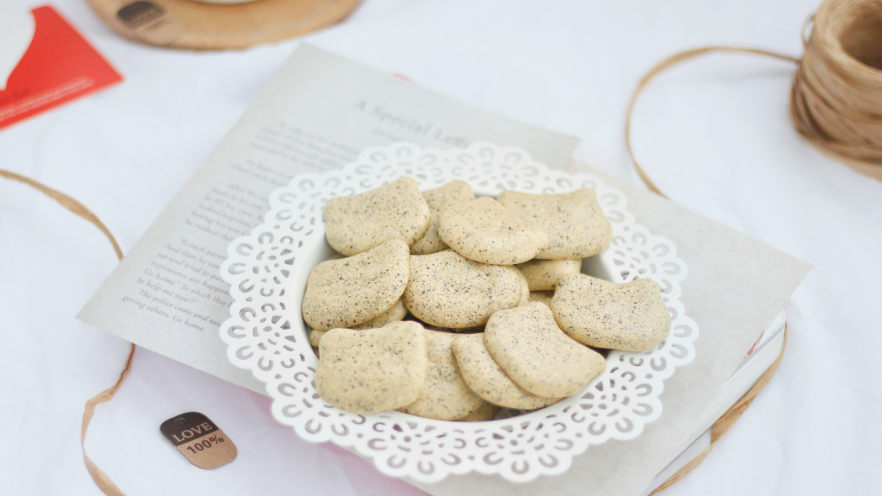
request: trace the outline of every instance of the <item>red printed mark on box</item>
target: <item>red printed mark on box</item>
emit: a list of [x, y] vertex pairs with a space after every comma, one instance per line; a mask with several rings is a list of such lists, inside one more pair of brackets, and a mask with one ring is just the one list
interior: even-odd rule
[[4, 127], [122, 80], [121, 76], [74, 28], [51, 7], [43, 6], [31, 10], [35, 23], [35, 30], [29, 46], [9, 76], [5, 89], [0, 90], [0, 128]]

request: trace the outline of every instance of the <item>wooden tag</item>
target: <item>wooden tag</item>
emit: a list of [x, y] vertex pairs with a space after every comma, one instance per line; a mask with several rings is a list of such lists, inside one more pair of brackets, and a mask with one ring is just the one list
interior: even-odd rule
[[237, 457], [237, 449], [233, 442], [206, 416], [198, 412], [187, 412], [167, 420], [161, 424], [160, 431], [193, 465], [205, 469], [213, 469], [230, 462]]

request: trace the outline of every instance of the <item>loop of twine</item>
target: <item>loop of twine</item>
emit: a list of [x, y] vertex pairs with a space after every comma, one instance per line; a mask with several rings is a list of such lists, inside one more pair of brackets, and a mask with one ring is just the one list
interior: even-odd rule
[[[665, 70], [686, 60], [710, 53], [739, 53], [765, 56], [797, 63], [790, 95], [790, 118], [797, 132], [821, 151], [861, 173], [882, 181], [882, 0], [826, 0], [804, 26], [802, 34], [804, 53], [802, 59], [766, 50], [733, 46], [710, 46], [683, 51], [668, 57], [656, 64], [641, 78], [630, 99], [626, 113], [625, 134], [626, 148], [638, 174], [650, 190], [665, 197], [635, 157], [631, 138], [632, 116], [637, 99], [652, 79]], [[805, 32], [810, 24], [812, 29], [806, 39]]]
[[[82, 420], [80, 442], [83, 459], [87, 470], [97, 487], [108, 496], [124, 496], [124, 494], [103, 470], [92, 461], [86, 452], [85, 445], [86, 435], [97, 405], [111, 400], [120, 388], [130, 370], [136, 346], [131, 342], [129, 351], [123, 368], [116, 382], [110, 387], [87, 400], [85, 406]], [[119, 260], [123, 259], [123, 253], [117, 241], [103, 222], [83, 204], [72, 197], [30, 178], [8, 170], [0, 169], [0, 177], [25, 184], [35, 189], [44, 195], [56, 201], [72, 213], [94, 225], [107, 238]]]

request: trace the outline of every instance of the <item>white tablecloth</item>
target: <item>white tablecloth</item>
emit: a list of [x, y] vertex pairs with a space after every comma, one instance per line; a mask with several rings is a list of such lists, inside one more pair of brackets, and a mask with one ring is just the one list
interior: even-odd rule
[[[793, 297], [788, 350], [777, 376], [699, 469], [668, 492], [672, 495], [868, 494], [880, 460], [882, 404], [882, 321], [879, 317], [882, 288], [882, 185], [820, 155], [795, 134], [786, 115], [792, 65], [746, 56], [715, 56], [680, 68], [656, 81], [639, 107], [634, 131], [638, 155], [659, 186], [678, 202], [812, 263], [816, 267]], [[798, 54], [800, 28], [818, 0], [707, 2], [701, 0], [606, 2], [556, 2], [437, 0], [368, 0], [343, 24], [304, 39], [488, 109], [584, 139], [575, 158], [636, 182], [624, 149], [622, 133], [626, 101], [640, 75], [662, 56], [692, 46], [724, 43], [755, 46]], [[214, 146], [296, 45], [297, 40], [235, 52], [187, 52], [141, 46], [119, 38], [100, 22], [83, 0], [59, 0], [56, 5], [126, 77], [121, 84], [0, 131], [0, 166], [31, 176], [80, 199], [98, 214], [127, 250]], [[84, 400], [115, 381], [128, 345], [72, 318], [117, 262], [99, 231], [26, 187], [4, 181], [0, 183], [0, 298], [3, 314], [0, 411], [0, 462], [3, 494], [97, 494], [80, 458], [79, 430]], [[416, 489], [378, 474], [370, 464], [332, 446], [308, 444], [272, 421], [267, 399], [141, 349], [129, 378], [115, 401], [100, 407], [86, 446], [97, 463], [129, 494], [408, 494]], [[239, 459], [224, 468], [206, 472], [191, 466], [157, 433], [162, 420], [191, 409], [207, 413], [239, 446]]]

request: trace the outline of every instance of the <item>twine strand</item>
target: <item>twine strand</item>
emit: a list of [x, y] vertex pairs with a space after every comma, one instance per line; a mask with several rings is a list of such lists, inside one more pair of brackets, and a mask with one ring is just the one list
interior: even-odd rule
[[649, 189], [660, 196], [667, 197], [657, 186], [637, 160], [634, 154], [631, 137], [631, 132], [633, 112], [639, 97], [653, 79], [661, 73], [674, 66], [690, 59], [712, 53], [742, 53], [766, 56], [786, 61], [798, 63], [799, 59], [786, 55], [760, 49], [732, 46], [721, 45], [696, 48], [680, 52], [666, 58], [656, 64], [641, 78], [632, 94], [627, 107], [625, 125], [625, 142], [628, 153], [640, 178]]
[[826, 0], [814, 15], [807, 19], [801, 32], [804, 53], [802, 59], [775, 52], [754, 48], [731, 46], [711, 46], [692, 49], [674, 54], [657, 63], [641, 78], [628, 103], [625, 126], [625, 142], [628, 153], [640, 178], [651, 191], [665, 197], [635, 156], [631, 139], [632, 117], [636, 102], [651, 80], [664, 71], [684, 61], [709, 53], [738, 53], [764, 56], [797, 64], [790, 93], [790, 117], [796, 131], [820, 151], [860, 173], [882, 181], [882, 0]]
[[[129, 351], [123, 368], [116, 382], [110, 387], [87, 400], [85, 404], [81, 427], [80, 443], [84, 464], [97, 487], [108, 496], [124, 496], [124, 494], [106, 473], [91, 460], [85, 449], [85, 439], [97, 405], [111, 400], [115, 395], [126, 378], [131, 368], [136, 346], [130, 342]], [[111, 244], [116, 255], [120, 261], [123, 257], [123, 253], [117, 241], [103, 222], [83, 204], [70, 196], [30, 178], [8, 170], [0, 169], [0, 177], [25, 184], [35, 189], [44, 195], [54, 200], [75, 215], [87, 221], [100, 230]]]

